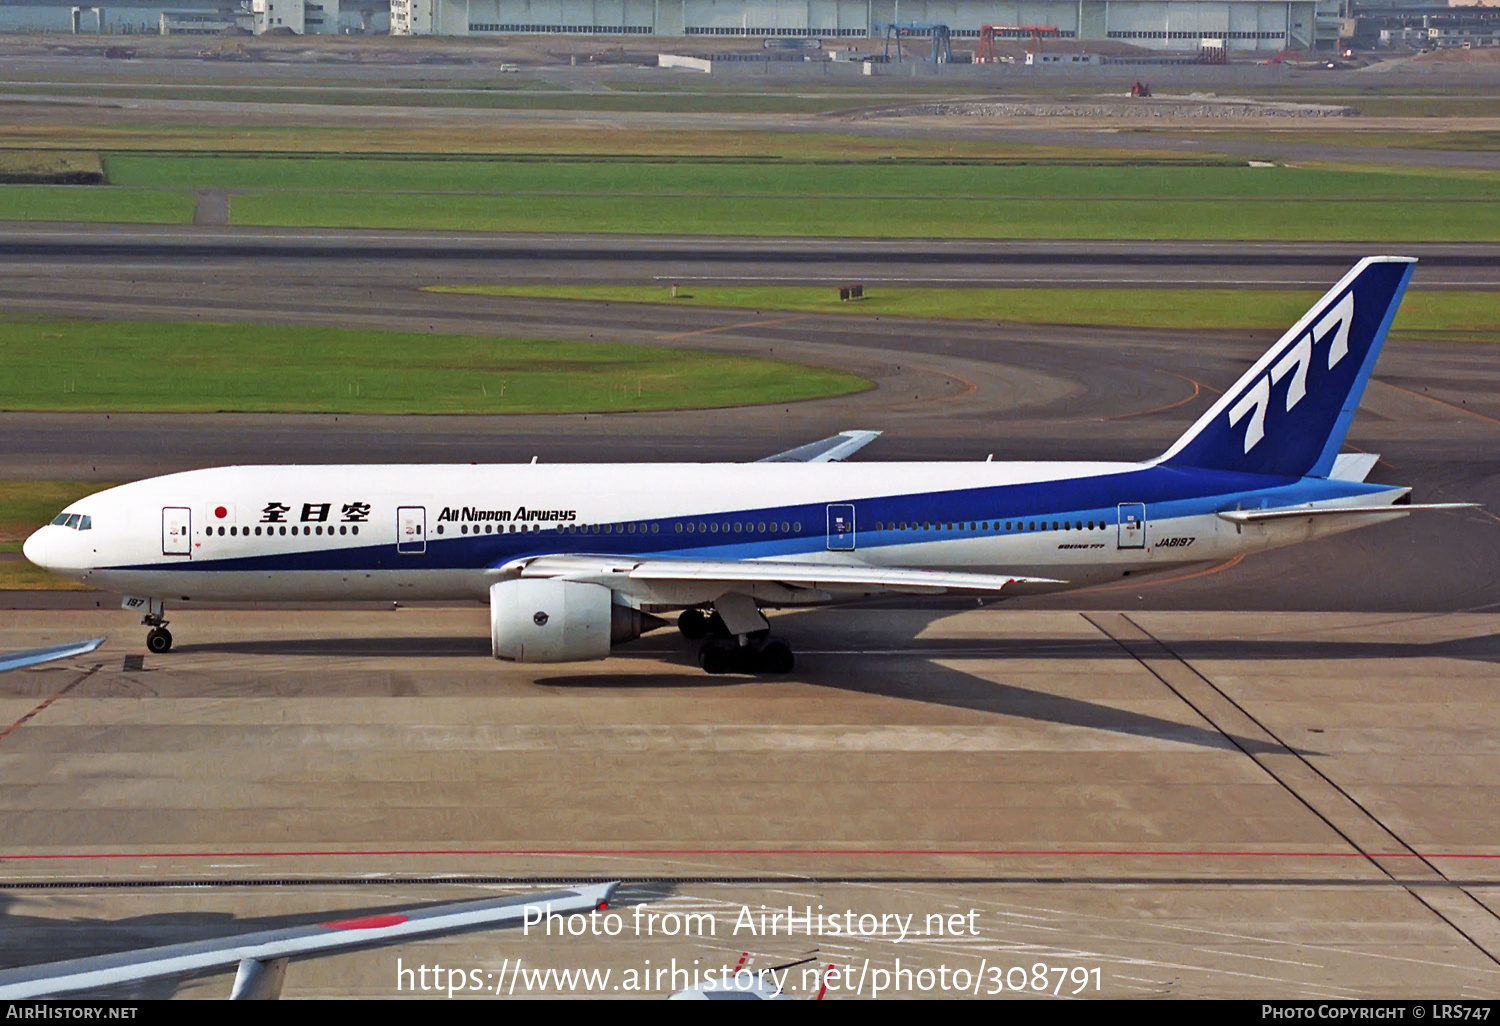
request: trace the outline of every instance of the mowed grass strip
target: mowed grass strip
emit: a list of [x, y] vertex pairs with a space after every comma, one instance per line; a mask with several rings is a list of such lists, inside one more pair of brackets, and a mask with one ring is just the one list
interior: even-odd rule
[[1454, 201], [1358, 206], [1317, 201], [1231, 202], [1216, 200], [1011, 200], [914, 198], [878, 203], [866, 198], [500, 196], [290, 192], [234, 195], [231, 200], [230, 224], [244, 226], [564, 233], [588, 232], [759, 237], [1140, 240], [1289, 240], [1369, 242], [1385, 245], [1407, 241], [1500, 241], [1500, 202]]
[[196, 200], [195, 194], [168, 190], [116, 188], [96, 185], [0, 185], [0, 220], [107, 222], [160, 224], [186, 224], [192, 221]]
[[852, 393], [872, 386], [858, 375], [771, 359], [633, 345], [258, 325], [16, 320], [0, 322], [0, 349], [6, 353], [6, 373], [0, 376], [0, 408], [20, 410], [319, 412], [379, 413], [573, 413], [703, 408], [789, 402]]
[[[682, 283], [674, 299], [668, 286], [433, 286], [428, 291], [462, 294], [611, 302], [645, 303], [868, 316], [880, 315], [1072, 325], [1205, 330], [1258, 330], [1290, 327], [1323, 293], [1309, 290], [1058, 288], [959, 288], [869, 287], [863, 300], [842, 301], [835, 286], [743, 287]], [[1480, 337], [1500, 337], [1500, 292], [1409, 292], [1403, 300], [1392, 330], [1408, 333], [1461, 332]]]
[[[1405, 170], [1351, 171], [1333, 168], [1165, 167], [1107, 167], [973, 163], [922, 163], [860, 159], [833, 161], [682, 159], [656, 161], [596, 159], [412, 159], [222, 156], [217, 157], [110, 154], [103, 163], [112, 185], [167, 188], [313, 191], [320, 199], [332, 191], [415, 194], [416, 202], [432, 202], [423, 194], [460, 193], [512, 196], [708, 198], [831, 198], [858, 202], [876, 197], [1014, 199], [1026, 202], [1050, 199], [1143, 199], [1162, 209], [1180, 200], [1227, 199], [1283, 201], [1288, 200], [1494, 200], [1500, 196], [1500, 174], [1461, 175]], [[865, 211], [860, 221], [900, 220], [900, 210]]]

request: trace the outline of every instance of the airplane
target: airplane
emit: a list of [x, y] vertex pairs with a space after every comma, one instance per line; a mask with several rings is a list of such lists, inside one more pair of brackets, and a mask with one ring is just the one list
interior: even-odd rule
[[24, 542], [27, 559], [66, 578], [124, 594], [123, 607], [142, 612], [150, 651], [170, 651], [165, 602], [231, 601], [472, 600], [489, 603], [493, 656], [522, 664], [605, 659], [615, 646], [665, 625], [671, 611], [707, 673], [788, 673], [795, 664], [790, 647], [771, 636], [762, 609], [846, 602], [890, 594], [1016, 596], [1076, 588], [1305, 542], [1427, 510], [1469, 509], [1470, 503], [1412, 504], [1411, 488], [1366, 482], [1378, 455], [1339, 451], [1417, 262], [1411, 257], [1373, 256], [1360, 260], [1164, 453], [1144, 462], [842, 462], [879, 433], [855, 430], [751, 464], [240, 466], [182, 472], [115, 487], [75, 502]]

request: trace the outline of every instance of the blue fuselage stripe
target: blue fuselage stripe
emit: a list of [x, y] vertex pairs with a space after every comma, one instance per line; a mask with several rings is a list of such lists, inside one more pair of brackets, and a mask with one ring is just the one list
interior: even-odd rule
[[[844, 500], [855, 507], [857, 545], [860, 550], [982, 535], [1049, 529], [1054, 521], [1114, 526], [1121, 503], [1144, 503], [1150, 522], [1233, 509], [1263, 509], [1345, 498], [1387, 490], [1389, 486], [1308, 478], [1282, 478], [1156, 465], [1125, 472], [1000, 486]], [[666, 556], [724, 559], [784, 557], [827, 549], [827, 502], [634, 520], [634, 532], [626, 524], [595, 525], [560, 531], [550, 527], [538, 532], [429, 536], [422, 554], [399, 554], [394, 543], [348, 545], [341, 537], [328, 548], [232, 557], [195, 556], [190, 563], [178, 560], [110, 567], [115, 570], [172, 570], [178, 572], [390, 571], [397, 570], [487, 569], [527, 556], [563, 554]], [[778, 530], [761, 532], [758, 525], [775, 521]], [[990, 530], [969, 530], [970, 523], [990, 523]], [[734, 531], [733, 524], [754, 525], [752, 532]], [[782, 532], [782, 524], [800, 525], [800, 531]], [[298, 538], [296, 544], [317, 546], [315, 540]], [[939, 531], [921, 525], [953, 525]]]

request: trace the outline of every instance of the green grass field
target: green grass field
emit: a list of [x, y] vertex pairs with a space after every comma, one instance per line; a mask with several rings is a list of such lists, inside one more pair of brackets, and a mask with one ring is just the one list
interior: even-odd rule
[[1228, 202], [1221, 200], [1010, 200], [934, 198], [881, 203], [867, 199], [674, 197], [502, 196], [290, 192], [234, 195], [230, 210], [231, 224], [252, 226], [455, 230], [554, 233], [580, 232], [838, 238], [956, 238], [1122, 240], [1303, 240], [1396, 243], [1411, 241], [1491, 241], [1500, 239], [1500, 201], [1449, 201], [1361, 206], [1313, 201]]
[[852, 393], [871, 386], [856, 375], [769, 359], [629, 345], [273, 326], [167, 323], [0, 320], [0, 350], [6, 354], [6, 373], [0, 377], [0, 408], [18, 410], [239, 411], [399, 413], [546, 413], [683, 409], [789, 402]]
[[178, 224], [191, 222], [197, 199], [192, 193], [150, 189], [122, 189], [91, 185], [0, 185], [0, 220], [65, 221]]
[[[1290, 326], [1321, 294], [1315, 291], [1200, 289], [892, 288], [873, 286], [860, 301], [841, 301], [834, 287], [754, 287], [700, 286], [688, 282], [673, 299], [669, 287], [591, 286], [435, 286], [430, 291], [451, 293], [840, 314], [852, 316], [894, 316], [1171, 329], [1230, 330], [1278, 329]], [[1397, 332], [1500, 338], [1500, 292], [1408, 292], [1392, 329]]]
[[1084, 166], [1051, 162], [1020, 164], [965, 159], [808, 161], [702, 156], [663, 160], [580, 155], [523, 159], [154, 155], [114, 153], [102, 159], [108, 187], [0, 186], [0, 219], [187, 223], [200, 190], [229, 189], [231, 224], [249, 226], [767, 236], [776, 235], [840, 238], [1304, 239], [1325, 241], [1492, 241], [1500, 238], [1500, 174], [1333, 167], [1261, 168], [1221, 165]]
[[587, 157], [527, 159], [404, 159], [305, 157], [216, 157], [110, 154], [103, 159], [108, 182], [118, 186], [311, 191], [321, 196], [333, 191], [421, 194], [457, 193], [581, 197], [731, 197], [863, 199], [881, 198], [1150, 200], [1269, 200], [1448, 200], [1495, 201], [1500, 193], [1500, 175], [1413, 171], [1231, 166], [1115, 167], [998, 164], [987, 162], [892, 160], [805, 161], [691, 158], [657, 161]]

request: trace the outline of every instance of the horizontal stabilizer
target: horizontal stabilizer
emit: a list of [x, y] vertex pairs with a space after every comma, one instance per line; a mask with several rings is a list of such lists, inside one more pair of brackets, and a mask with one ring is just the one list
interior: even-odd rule
[[1218, 512], [1219, 518], [1238, 524], [1244, 524], [1312, 517], [1384, 515], [1395, 517], [1418, 511], [1449, 511], [1479, 507], [1477, 503], [1435, 503], [1354, 507], [1309, 507], [1260, 510], [1231, 510]]
[[842, 461], [880, 436], [883, 432], [867, 430], [852, 430], [815, 442], [806, 444], [756, 461], [764, 463], [779, 462], [794, 462], [817, 463]]

